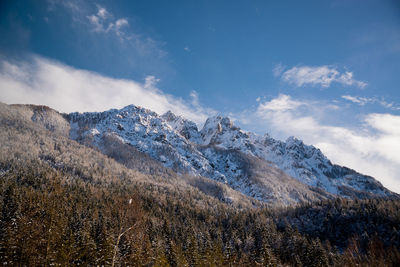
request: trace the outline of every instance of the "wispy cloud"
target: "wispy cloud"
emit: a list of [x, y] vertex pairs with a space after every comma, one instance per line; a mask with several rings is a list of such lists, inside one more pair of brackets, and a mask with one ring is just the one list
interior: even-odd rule
[[293, 67], [285, 71], [284, 70], [282, 65], [278, 64], [274, 69], [273, 72], [276, 77], [281, 77], [282, 80], [288, 83], [299, 87], [310, 84], [310, 85], [314, 86], [318, 85], [326, 88], [331, 86], [331, 83], [338, 83], [343, 85], [352, 86], [356, 86], [360, 88], [364, 88], [368, 85], [366, 82], [355, 80], [353, 77], [353, 73], [348, 71], [342, 72], [338, 71], [336, 68], [325, 65], [323, 66], [307, 66]]
[[63, 7], [67, 10], [71, 12], [74, 21], [79, 21], [83, 15], [87, 8], [86, 3], [78, 0], [47, 0], [48, 5], [48, 9], [49, 11], [53, 11], [59, 7]]
[[76, 44], [70, 44], [71, 40], [66, 40], [68, 45], [73, 49], [77, 49], [77, 53], [83, 53], [81, 57], [84, 61], [90, 62], [91, 66], [96, 66], [96, 70], [116, 76], [119, 75], [126, 77], [140, 73], [145, 73], [149, 75], [156, 75], [163, 78], [175, 75], [175, 70], [171, 63], [170, 59], [163, 40], [157, 39], [146, 31], [138, 24], [131, 13], [127, 16], [125, 12], [107, 6], [105, 2], [100, 5], [95, 2], [90, 1], [68, 0], [48, 0], [48, 16], [50, 20], [54, 17], [62, 15], [69, 19], [62, 22], [70, 30], [67, 34], [80, 40], [82, 47], [76, 48]]
[[[257, 109], [253, 111], [248, 111], [240, 115], [236, 114], [236, 119], [247, 127], [264, 131], [268, 130], [271, 135], [281, 139], [290, 136], [295, 136], [319, 148], [335, 163], [353, 168], [358, 171], [375, 177], [391, 190], [400, 192], [400, 179], [397, 174], [400, 167], [400, 154], [396, 151], [400, 151], [400, 116], [387, 113], [381, 114], [373, 113], [364, 115], [357, 124], [351, 127], [334, 125], [327, 122], [326, 118], [316, 114], [327, 113], [334, 107], [323, 102], [295, 99], [288, 95], [280, 95], [275, 98], [265, 101], [259, 102]], [[339, 107], [334, 104], [335, 110]]]
[[109, 12], [103, 7], [98, 5], [97, 8], [98, 10], [96, 14], [88, 15], [87, 18], [92, 26], [93, 31], [101, 33], [111, 33], [109, 32], [115, 33], [118, 37], [123, 38], [127, 38], [127, 33], [122, 28], [129, 25], [129, 21], [125, 18], [121, 18], [115, 19], [113, 14]]
[[284, 66], [280, 63], [278, 64], [276, 64], [272, 71], [274, 76], [277, 77], [279, 77], [283, 72], [285, 68], [285, 66]]
[[74, 26], [78, 26], [79, 30], [88, 31], [109, 36], [113, 34], [120, 40], [124, 41], [123, 43], [124, 47], [129, 47], [130, 49], [143, 54], [150, 54], [156, 57], [163, 57], [168, 53], [162, 49], [162, 43], [155, 40], [149, 36], [138, 31], [138, 26], [134, 30], [129, 23], [129, 19], [119, 14], [116, 14], [110, 11], [104, 6], [85, 1], [73, 0], [48, 0], [49, 4], [49, 10], [53, 11], [60, 7], [65, 12], [70, 14]]
[[399, 106], [394, 104], [395, 103], [388, 102], [381, 98], [380, 99], [376, 97], [363, 97], [357, 96], [343, 95], [342, 98], [346, 100], [350, 101], [357, 104], [361, 106], [363, 106], [367, 104], [378, 104], [388, 109], [395, 110], [400, 110], [400, 108]]
[[373, 99], [364, 97], [353, 96], [347, 95], [343, 95], [342, 98], [346, 100], [350, 101], [354, 103], [356, 103], [362, 106], [368, 103], [374, 102], [373, 101]]
[[204, 108], [200, 105], [197, 93], [191, 93], [192, 104], [181, 99], [164, 93], [157, 86], [158, 79], [153, 76], [147, 76], [144, 83], [128, 80], [109, 78], [94, 72], [78, 69], [34, 55], [31, 61], [0, 61], [0, 101], [8, 103], [21, 103], [44, 104], [63, 112], [84, 111], [101, 111], [113, 108], [120, 108], [129, 104], [133, 104], [147, 108], [161, 114], [169, 110], [200, 124], [204, 122], [209, 115], [214, 114], [213, 110]]
[[305, 104], [304, 102], [298, 101], [293, 100], [290, 96], [282, 94], [281, 94], [276, 98], [271, 100], [263, 103], [260, 103], [258, 107], [257, 112], [261, 113], [271, 111], [286, 111], [295, 109], [299, 107], [300, 106]]
[[104, 19], [110, 16], [107, 10], [104, 8], [100, 6], [98, 6], [98, 11], [97, 15], [101, 18]]

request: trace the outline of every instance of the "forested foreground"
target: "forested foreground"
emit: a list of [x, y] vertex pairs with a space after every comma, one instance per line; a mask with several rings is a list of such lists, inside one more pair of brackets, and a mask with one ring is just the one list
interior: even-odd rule
[[353, 201], [340, 199], [287, 208], [269, 207], [208, 179], [179, 175], [159, 165], [138, 153], [132, 153], [130, 164], [121, 164], [97, 151], [68, 139], [68, 124], [58, 115], [45, 108], [45, 117], [35, 116], [29, 107], [23, 106], [15, 108], [0, 104], [0, 264], [7, 266], [47, 266], [51, 265], [118, 266], [356, 266], [400, 266], [400, 200], [357, 200]]
[[56, 171], [39, 161], [32, 161], [26, 164], [10, 163], [2, 174], [0, 182], [1, 201], [0, 230], [0, 258], [3, 265], [13, 266], [18, 265], [34, 266], [41, 265], [109, 265], [152, 266], [344, 266], [397, 266], [400, 262], [399, 242], [400, 238], [400, 202], [389, 200], [346, 201], [338, 200], [288, 209], [262, 209], [240, 210], [215, 202], [203, 202], [203, 206], [192, 205], [190, 192], [182, 196], [161, 192], [162, 198], [155, 197], [158, 188], [146, 188], [143, 184], [132, 182], [90, 183], [81, 179], [67, 180], [62, 171]]

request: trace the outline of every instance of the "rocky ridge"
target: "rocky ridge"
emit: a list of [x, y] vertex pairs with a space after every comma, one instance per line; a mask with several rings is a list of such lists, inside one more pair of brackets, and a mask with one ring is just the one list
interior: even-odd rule
[[195, 123], [174, 114], [170, 111], [160, 116], [152, 111], [131, 105], [118, 110], [114, 109], [103, 112], [72, 113], [67, 116], [71, 124], [70, 138], [102, 149], [104, 145], [104, 138], [110, 136], [122, 143], [133, 147], [179, 173], [187, 173], [198, 176], [203, 176], [226, 184], [238, 191], [247, 195], [266, 202], [278, 201], [287, 204], [311, 200], [330, 198], [337, 196], [353, 198], [383, 197], [395, 195], [373, 178], [356, 172], [348, 168], [332, 164], [320, 150], [293, 137], [288, 138], [285, 142], [273, 139], [267, 134], [263, 136], [241, 130], [227, 117], [215, 116], [208, 119], [200, 131]]

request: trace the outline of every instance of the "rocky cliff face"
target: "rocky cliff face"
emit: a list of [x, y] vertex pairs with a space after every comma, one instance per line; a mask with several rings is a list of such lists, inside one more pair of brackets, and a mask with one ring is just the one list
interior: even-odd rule
[[206, 177], [227, 184], [232, 188], [254, 198], [268, 202], [276, 201], [285, 204], [318, 199], [330, 198], [335, 196], [350, 197], [362, 197], [390, 196], [393, 194], [372, 177], [360, 174], [353, 170], [333, 164], [324, 156], [320, 150], [312, 146], [305, 145], [301, 140], [291, 137], [284, 142], [274, 139], [267, 135], [261, 136], [241, 130], [227, 117], [216, 116], [208, 119], [201, 130], [197, 128], [196, 124], [172, 113], [168, 112], [160, 116], [149, 110], [130, 105], [119, 110], [114, 109], [104, 112], [82, 113], [73, 113], [68, 115], [71, 127], [70, 138], [98, 147], [101, 151], [104, 146], [105, 137], [112, 136], [121, 142], [130, 145], [177, 172]]

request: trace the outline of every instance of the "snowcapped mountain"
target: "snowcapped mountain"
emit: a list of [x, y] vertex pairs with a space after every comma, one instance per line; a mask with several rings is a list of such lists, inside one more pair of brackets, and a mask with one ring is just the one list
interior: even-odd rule
[[105, 150], [106, 142], [111, 137], [117, 142], [131, 146], [160, 162], [165, 166], [179, 173], [187, 173], [206, 177], [226, 184], [238, 191], [247, 195], [263, 201], [270, 202], [274, 201], [286, 204], [310, 200], [330, 198], [335, 196], [356, 197], [390, 196], [393, 194], [372, 177], [360, 174], [353, 170], [333, 164], [324, 156], [320, 150], [312, 146], [307, 145], [292, 136], [284, 142], [274, 139], [267, 135], [261, 136], [245, 131], [234, 125], [229, 118], [217, 116], [208, 118], [200, 132], [195, 123], [174, 114], [169, 111], [161, 116], [147, 109], [130, 105], [119, 110], [115, 109], [103, 112], [81, 113], [72, 113], [67, 115], [71, 125], [70, 137], [83, 143]]

